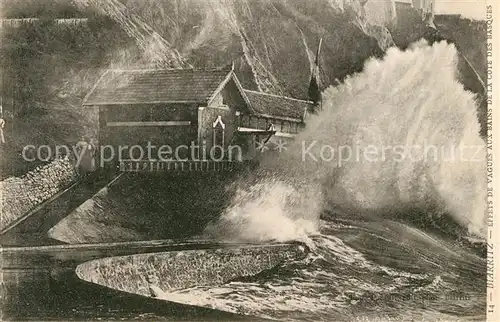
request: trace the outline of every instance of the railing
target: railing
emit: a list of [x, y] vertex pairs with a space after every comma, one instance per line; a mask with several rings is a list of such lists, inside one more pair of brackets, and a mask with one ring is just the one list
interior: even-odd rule
[[221, 171], [228, 172], [233, 171], [240, 167], [245, 162], [224, 160], [222, 161], [195, 161], [191, 160], [185, 161], [170, 160], [166, 161], [148, 160], [122, 160], [119, 164], [119, 168], [121, 172], [223, 172]]
[[283, 135], [289, 135], [293, 136], [301, 131], [302, 127], [301, 123], [297, 120], [287, 119], [289, 120], [279, 119], [275, 119], [271, 117], [267, 117], [251, 115], [242, 115], [237, 122], [238, 127], [242, 128], [266, 130], [272, 124], [277, 132]]

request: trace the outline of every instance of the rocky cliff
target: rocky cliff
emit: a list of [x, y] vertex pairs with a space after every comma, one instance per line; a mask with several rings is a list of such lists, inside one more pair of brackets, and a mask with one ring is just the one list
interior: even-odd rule
[[341, 1], [276, 0], [238, 1], [216, 0], [204, 1], [184, 0], [180, 1], [98, 0], [77, 0], [80, 8], [93, 8], [114, 19], [127, 33], [143, 51], [143, 61], [155, 65], [177, 67], [195, 66], [200, 67], [211, 67], [222, 66], [234, 61], [245, 86], [275, 93], [305, 98], [311, 66], [319, 39], [324, 38], [322, 59], [324, 84], [330, 84], [335, 78], [342, 79], [347, 75], [361, 69], [366, 57], [381, 55], [385, 49], [393, 43], [385, 24], [391, 22], [394, 13], [391, 9], [391, 1], [378, 1], [376, 6], [368, 6], [367, 10], [359, 0]]
[[[320, 62], [320, 73], [323, 88], [361, 70], [367, 58], [382, 56], [387, 48], [395, 45], [403, 48], [423, 37], [431, 41], [445, 39], [457, 43], [463, 58], [460, 79], [468, 90], [481, 94], [482, 88], [478, 80], [484, 71], [485, 53], [478, 44], [484, 40], [479, 36], [484, 26], [480, 23], [468, 23], [463, 19], [440, 19], [436, 24], [441, 33], [429, 29], [427, 17], [434, 1], [417, 1], [413, 4], [384, 0], [380, 1], [368, 0], [210, 0], [206, 1], [188, 0], [72, 0], [56, 0], [43, 5], [34, 0], [3, 2], [3, 18], [39, 17], [44, 19], [14, 27], [2, 27], [2, 46], [1, 64], [4, 77], [2, 88], [4, 115], [7, 122], [5, 134], [9, 145], [8, 155], [16, 156], [23, 145], [42, 139], [56, 143], [76, 141], [81, 134], [95, 135], [95, 112], [80, 109], [81, 100], [106, 68], [156, 67], [221, 67], [234, 61], [238, 75], [244, 87], [306, 99], [309, 79], [316, 49], [320, 38], [324, 39]], [[53, 18], [85, 18], [85, 24], [67, 24], [54, 22]], [[20, 161], [2, 160], [2, 166]], [[458, 23], [461, 33], [453, 32]], [[478, 74], [470, 70], [470, 65], [474, 67]]]

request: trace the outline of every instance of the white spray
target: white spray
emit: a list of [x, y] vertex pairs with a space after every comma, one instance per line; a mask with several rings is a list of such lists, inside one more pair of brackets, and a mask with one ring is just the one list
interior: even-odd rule
[[457, 81], [457, 52], [454, 46], [443, 42], [428, 46], [424, 41], [403, 52], [395, 48], [390, 48], [383, 60], [368, 60], [362, 73], [350, 77], [341, 85], [327, 89], [323, 95], [323, 111], [308, 119], [306, 129], [298, 135], [292, 145], [278, 157], [264, 160], [262, 166], [267, 175], [261, 176], [259, 183], [241, 190], [218, 222], [208, 228], [211, 232], [218, 226], [226, 237], [244, 240], [293, 239], [316, 231], [320, 211], [325, 202], [355, 211], [373, 211], [402, 209], [407, 206], [433, 209], [451, 214], [456, 221], [466, 227], [475, 235], [483, 236], [485, 227], [485, 188], [486, 184], [485, 165], [485, 145], [479, 134], [475, 97]]

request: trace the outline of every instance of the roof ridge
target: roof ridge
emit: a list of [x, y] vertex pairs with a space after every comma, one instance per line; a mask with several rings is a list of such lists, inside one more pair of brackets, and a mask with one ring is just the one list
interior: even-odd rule
[[[91, 90], [86, 96], [83, 103], [85, 105], [99, 105], [116, 103], [123, 104], [151, 103], [168, 102], [207, 102], [222, 82], [229, 78], [234, 73], [232, 70], [198, 71], [191, 68], [187, 69], [176, 69], [172, 71], [157, 68], [159, 69], [108, 69], [104, 72]], [[124, 79], [133, 79], [128, 83], [114, 82], [114, 80]], [[171, 84], [180, 80], [183, 85], [177, 88]], [[155, 90], [154, 97], [147, 97], [151, 92], [150, 88]], [[111, 80], [110, 86], [102, 85]], [[186, 82], [193, 85], [189, 86]]]
[[243, 90], [246, 92], [250, 92], [254, 93], [268, 96], [281, 98], [300, 102], [313, 104], [313, 102], [311, 101], [299, 99], [289, 97], [280, 95], [272, 94], [258, 91], [246, 89]]

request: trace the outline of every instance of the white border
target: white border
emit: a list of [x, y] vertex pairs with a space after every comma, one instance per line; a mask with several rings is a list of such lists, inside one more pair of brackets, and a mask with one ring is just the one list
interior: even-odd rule
[[492, 190], [493, 196], [488, 197], [488, 202], [493, 202], [493, 222], [488, 226], [487, 237], [487, 273], [493, 274], [493, 278], [492, 283], [487, 283], [487, 321], [500, 321], [500, 280], [498, 276], [500, 265], [500, 233], [498, 230], [499, 223], [498, 212], [498, 207], [500, 207], [500, 182], [498, 169], [495, 173], [496, 164], [500, 161], [500, 149], [496, 146], [500, 141], [500, 68], [500, 2], [497, 0], [487, 0], [487, 11], [491, 5], [492, 13], [487, 15], [487, 22], [493, 27], [493, 36], [488, 40], [488, 44], [492, 44], [492, 55], [488, 59], [491, 64], [492, 76], [488, 76], [487, 84], [493, 87], [486, 95], [490, 95], [491, 104], [488, 104], [488, 113], [492, 113], [492, 130], [488, 131], [488, 135], [492, 135], [493, 145], [493, 149], [487, 152], [492, 154], [493, 168], [493, 182], [488, 184], [488, 188]]

